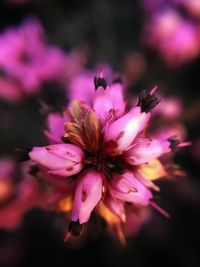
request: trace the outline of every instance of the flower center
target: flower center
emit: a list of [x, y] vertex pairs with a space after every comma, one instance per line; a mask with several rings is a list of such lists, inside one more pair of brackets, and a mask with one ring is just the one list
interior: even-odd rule
[[121, 156], [109, 156], [104, 150], [103, 142], [102, 129], [100, 122], [95, 113], [95, 112], [90, 109], [86, 108], [78, 101], [74, 101], [72, 104], [71, 109], [69, 110], [72, 117], [72, 121], [65, 123], [65, 133], [63, 141], [72, 143], [80, 147], [84, 150], [85, 156], [85, 163], [86, 167], [92, 168], [100, 172], [104, 173], [107, 178], [111, 178], [114, 173], [118, 173], [122, 174], [127, 166]]
[[124, 173], [124, 161], [119, 157], [112, 157], [108, 156], [102, 152], [99, 152], [95, 154], [87, 152], [86, 155], [85, 163], [87, 166], [88, 167], [93, 167], [91, 168], [98, 170], [96, 171], [104, 172], [108, 178], [112, 177], [112, 173], [115, 172], [116, 174], [116, 172], [121, 174]]

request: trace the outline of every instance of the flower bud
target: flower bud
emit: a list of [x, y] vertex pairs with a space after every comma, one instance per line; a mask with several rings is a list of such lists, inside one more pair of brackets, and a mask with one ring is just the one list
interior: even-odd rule
[[30, 153], [29, 154], [30, 159], [34, 161], [43, 167], [47, 169], [49, 173], [60, 176], [70, 176], [75, 174], [79, 172], [83, 167], [83, 161], [84, 155], [81, 149], [78, 147], [74, 145], [70, 144], [54, 144], [56, 145], [51, 145], [44, 147], [34, 147]]

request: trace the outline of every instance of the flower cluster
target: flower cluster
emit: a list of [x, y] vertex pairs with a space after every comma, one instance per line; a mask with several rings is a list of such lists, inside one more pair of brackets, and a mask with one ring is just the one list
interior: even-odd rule
[[159, 208], [153, 200], [153, 191], [159, 191], [158, 186], [153, 181], [168, 174], [159, 158], [171, 152], [175, 148], [187, 145], [189, 143], [180, 143], [170, 136], [164, 139], [146, 136], [146, 130], [151, 120], [151, 111], [160, 101], [155, 94], [156, 87], [148, 92], [143, 90], [140, 94], [138, 104], [130, 109], [124, 99], [124, 89], [120, 79], [115, 79], [109, 87], [101, 71], [99, 77], [95, 77], [92, 94], [87, 92], [83, 93], [81, 85], [77, 88], [76, 98], [72, 100], [62, 114], [54, 113], [49, 114], [47, 122], [48, 128], [45, 132], [51, 144], [43, 147], [34, 147], [28, 154], [32, 163], [37, 169], [35, 176], [39, 176], [52, 185], [54, 189], [56, 210], [65, 212], [69, 214], [70, 222], [65, 239], [72, 235], [77, 237], [90, 218], [93, 210], [101, 216], [108, 224], [111, 229], [117, 233], [121, 241], [124, 242], [124, 233], [130, 232], [130, 224], [138, 226], [145, 217], [142, 211], [150, 205], [158, 209], [167, 216], [166, 212]]

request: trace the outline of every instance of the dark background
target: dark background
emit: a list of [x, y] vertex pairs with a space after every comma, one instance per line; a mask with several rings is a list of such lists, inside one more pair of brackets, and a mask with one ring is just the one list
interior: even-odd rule
[[[36, 209], [29, 212], [25, 215], [23, 224], [18, 231], [0, 231], [0, 248], [1, 252], [0, 267], [31, 266], [72, 266], [80, 264], [82, 266], [94, 265], [109, 266], [147, 266], [151, 265], [160, 266], [200, 266], [200, 194], [199, 161], [193, 157], [190, 148], [177, 155], [175, 159], [184, 169], [187, 173], [187, 177], [174, 180], [160, 182], [161, 190], [161, 205], [172, 215], [169, 220], [156, 213], [152, 221], [146, 224], [135, 238], [129, 238], [127, 247], [123, 248], [109, 236], [102, 226], [103, 222], [99, 222], [84, 242], [78, 245], [68, 245], [63, 242], [63, 230], [58, 227], [64, 219], [59, 216]], [[157, 83], [167, 85], [167, 94], [180, 97], [184, 104], [185, 109], [195, 106], [199, 107], [200, 67], [200, 57], [189, 63], [174, 69], [167, 67], [160, 58], [143, 47], [141, 40], [142, 27], [145, 20], [145, 15], [139, 5], [139, 1], [121, 0], [79, 0], [67, 1], [55, 0], [31, 1], [23, 5], [12, 5], [1, 0], [0, 7], [0, 30], [4, 30], [9, 25], [19, 25], [27, 15], [34, 15], [41, 21], [47, 33], [48, 41], [62, 48], [67, 52], [75, 46], [86, 44], [90, 47], [90, 52], [88, 66], [92, 66], [97, 62], [107, 61], [114, 69], [119, 71], [123, 69], [124, 58], [128, 53], [139, 51], [144, 54], [147, 65], [145, 75], [128, 89], [135, 94], [139, 89], [148, 88]], [[15, 147], [39, 145], [44, 144], [45, 140], [42, 132], [44, 128], [44, 118], [39, 111], [38, 98], [32, 98], [18, 105], [12, 105], [2, 102], [0, 104], [0, 155], [12, 155]], [[199, 111], [195, 116], [184, 121], [188, 131], [188, 140], [196, 141], [199, 136]], [[57, 108], [63, 95], [57, 94], [55, 86], [51, 85], [48, 95], [43, 89], [40, 98]], [[96, 217], [91, 224], [96, 224]]]

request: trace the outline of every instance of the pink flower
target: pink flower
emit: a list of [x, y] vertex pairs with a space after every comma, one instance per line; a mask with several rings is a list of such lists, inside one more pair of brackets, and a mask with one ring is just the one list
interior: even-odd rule
[[77, 182], [77, 186], [74, 198], [74, 203], [71, 215], [71, 218], [73, 222], [79, 221], [80, 225], [88, 221], [91, 213], [92, 211], [100, 200], [102, 196], [103, 184], [103, 179], [101, 174], [92, 170], [86, 170], [88, 171], [84, 173], [79, 177], [79, 181]]
[[84, 155], [81, 149], [78, 147], [74, 145], [70, 144], [54, 144], [56, 145], [51, 145], [44, 147], [35, 147], [29, 154], [29, 156], [31, 160], [48, 169], [48, 173], [54, 174], [55, 175], [64, 176], [64, 177], [73, 175], [79, 172], [83, 167], [83, 161]]
[[0, 96], [4, 99], [10, 101], [19, 101], [25, 97], [36, 93], [40, 90], [43, 83], [49, 81], [55, 81], [61, 78], [63, 74], [66, 61], [66, 56], [61, 50], [46, 43], [44, 39], [44, 31], [40, 23], [35, 19], [31, 18], [24, 21], [22, 25], [18, 27], [10, 27], [0, 35], [0, 66], [2, 73], [0, 80]]
[[[77, 99], [72, 101], [64, 111], [67, 117], [52, 113], [48, 120], [49, 127], [48, 135], [55, 144], [44, 147], [35, 147], [29, 154], [30, 159], [39, 169], [37, 176], [50, 183], [54, 189], [51, 200], [51, 204], [55, 201], [56, 210], [67, 213], [71, 220], [65, 240], [71, 235], [78, 236], [94, 210], [104, 218], [110, 228], [115, 229], [120, 240], [124, 243], [123, 227], [126, 223], [127, 205], [132, 205], [136, 210], [152, 204], [153, 195], [152, 190], [159, 191], [158, 186], [154, 185], [153, 181], [167, 174], [163, 165], [157, 158], [175, 148], [187, 145], [187, 143], [180, 143], [169, 136], [165, 139], [150, 139], [146, 134], [146, 130], [151, 118], [151, 110], [160, 102], [155, 94], [156, 86], [148, 93], [144, 90], [140, 93], [137, 105], [128, 110], [123, 96], [124, 91], [120, 80], [109, 86], [101, 71], [99, 78], [95, 76], [93, 92], [85, 95], [81, 92], [81, 82], [75, 94]], [[61, 139], [64, 128], [64, 134]], [[63, 177], [67, 179], [58, 179]]]
[[158, 50], [163, 59], [171, 66], [176, 66], [189, 61], [193, 59], [198, 56], [200, 52], [199, 35], [199, 31], [195, 24], [187, 20], [179, 15], [175, 10], [171, 9], [164, 9], [157, 12], [150, 20], [146, 28], [144, 36], [145, 40], [145, 43], [155, 50]]

